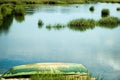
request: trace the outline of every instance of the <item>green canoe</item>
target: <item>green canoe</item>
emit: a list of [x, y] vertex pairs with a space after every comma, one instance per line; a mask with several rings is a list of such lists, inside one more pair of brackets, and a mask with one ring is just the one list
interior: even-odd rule
[[18, 77], [21, 76], [23, 77], [24, 76], [28, 76], [36, 74], [60, 74], [71, 75], [76, 74], [83, 75], [88, 73], [88, 71], [82, 64], [68, 63], [37, 63], [35, 64], [30, 64], [24, 65], [16, 66], [10, 69], [5, 73], [1, 76], [4, 78]]

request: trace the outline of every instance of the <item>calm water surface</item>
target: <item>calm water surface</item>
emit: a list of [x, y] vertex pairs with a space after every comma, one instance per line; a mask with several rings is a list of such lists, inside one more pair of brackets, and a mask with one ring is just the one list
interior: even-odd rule
[[[96, 26], [95, 28], [91, 29], [81, 30], [77, 30], [71, 29], [67, 27], [60, 29], [53, 28], [51, 29], [47, 29], [46, 26], [48, 24], [54, 24], [58, 23], [65, 24], [69, 21], [73, 19], [80, 18], [92, 19], [99, 20], [101, 17], [101, 9], [106, 8], [110, 9], [110, 15], [113, 16], [120, 18], [120, 12], [115, 9], [120, 6], [119, 4], [101, 3], [97, 3], [95, 4], [82, 4], [68, 5], [58, 6], [60, 5], [54, 6], [47, 5], [37, 6], [26, 6], [26, 15], [22, 17], [18, 17], [12, 16], [8, 18], [6, 18], [4, 22], [0, 28], [0, 73], [2, 73], [9, 69], [10, 67], [18, 65], [25, 64], [41, 62], [67, 62], [80, 63], [84, 65], [91, 73], [96, 74], [103, 75], [105, 80], [120, 80], [120, 30], [120, 26], [116, 26], [111, 28], [109, 27]], [[41, 27], [40, 28], [37, 24], [39, 19], [41, 19], [44, 23], [45, 24]], [[95, 11], [90, 13], [89, 8], [89, 7], [93, 5], [95, 7]], [[78, 8], [75, 7], [78, 6]]]

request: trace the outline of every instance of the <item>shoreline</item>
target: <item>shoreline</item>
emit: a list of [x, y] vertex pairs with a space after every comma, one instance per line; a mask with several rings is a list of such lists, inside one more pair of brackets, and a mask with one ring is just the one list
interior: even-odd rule
[[53, 4], [51, 5], [60, 4], [83, 4], [96, 3], [100, 2], [101, 3], [119, 3], [120, 5], [120, 0], [103, 0], [105, 1], [101, 0], [99, 1], [95, 0], [93, 1], [89, 0], [74, 0], [76, 1], [72, 0], [68, 1], [69, 0], [36, 0], [38, 1], [34, 0], [27, 0], [29, 1], [25, 0], [18, 1], [16, 0], [3, 0], [5, 1], [0, 0], [0, 4], [12, 4], [17, 5], [20, 4], [20, 5], [24, 4], [22, 5], [27, 4]]

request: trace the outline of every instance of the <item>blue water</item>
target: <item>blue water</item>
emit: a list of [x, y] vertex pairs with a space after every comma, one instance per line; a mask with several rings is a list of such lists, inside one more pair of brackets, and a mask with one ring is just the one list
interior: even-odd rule
[[[101, 10], [104, 8], [108, 8], [110, 11], [110, 15], [113, 16], [120, 18], [120, 12], [115, 9], [120, 6], [119, 4], [103, 3], [96, 3], [94, 4], [85, 4], [63, 5], [54, 5], [52, 6], [48, 5], [26, 6], [26, 15], [20, 19], [13, 16], [13, 17], [6, 19], [4, 26], [7, 26], [4, 28], [0, 28], [0, 73], [4, 73], [6, 71], [10, 68], [17, 65], [34, 63], [43, 62], [63, 62], [76, 63], [80, 63], [84, 65], [91, 73], [97, 75], [101, 75], [103, 76], [105, 80], [120, 80], [120, 35], [119, 37], [120, 30], [120, 26], [116, 26], [113, 28], [97, 26], [95, 28], [91, 29], [87, 29], [84, 31], [77, 30], [73, 30], [67, 27], [63, 28], [59, 30], [53, 28], [49, 30], [47, 28], [46, 30], [46, 25], [60, 23], [65, 24], [71, 20], [73, 19], [82, 18], [99, 20], [101, 17]], [[39, 27], [37, 23], [40, 18], [44, 23], [43, 27]], [[94, 6], [95, 8], [94, 12], [89, 11], [89, 6]]]

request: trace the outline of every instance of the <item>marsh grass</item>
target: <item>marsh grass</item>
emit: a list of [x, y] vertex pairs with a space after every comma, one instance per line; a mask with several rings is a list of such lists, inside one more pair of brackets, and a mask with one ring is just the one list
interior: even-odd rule
[[110, 13], [109, 9], [104, 8], [103, 10], [102, 8], [101, 15], [102, 17], [106, 17], [110, 15]]
[[98, 23], [99, 26], [109, 28], [113, 28], [119, 25], [120, 23], [120, 19], [116, 17], [112, 17], [108, 16], [110, 17], [105, 17], [99, 20]]
[[73, 27], [88, 27], [95, 26], [95, 21], [92, 19], [73, 19], [75, 20], [70, 20], [72, 21], [68, 22], [68, 26]]
[[42, 20], [40, 20], [38, 22], [38, 26], [40, 27], [44, 25], [42, 24], [44, 24]]
[[5, 17], [12, 14], [13, 12], [13, 6], [9, 4], [4, 4], [0, 6], [0, 12], [2, 16], [3, 14], [3, 17]]
[[0, 22], [3, 21], [3, 17], [1, 13], [0, 16]]
[[92, 6], [88, 9], [92, 12], [94, 11], [94, 6]]
[[46, 25], [46, 29], [51, 30], [52, 26], [51, 28], [51, 24], [47, 24], [49, 25]]
[[75, 20], [70, 20], [72, 21], [68, 22], [68, 24], [67, 24], [69, 28], [73, 30], [77, 30], [84, 31], [88, 29], [93, 29], [95, 27], [96, 23], [93, 19], [73, 19]]
[[64, 28], [65, 26], [65, 25], [58, 23], [57, 24], [51, 25], [52, 24], [46, 25], [46, 28], [50, 30], [51, 29], [59, 30]]
[[19, 5], [15, 7], [14, 10], [14, 14], [17, 15], [21, 16], [25, 14], [25, 10], [23, 6]]

